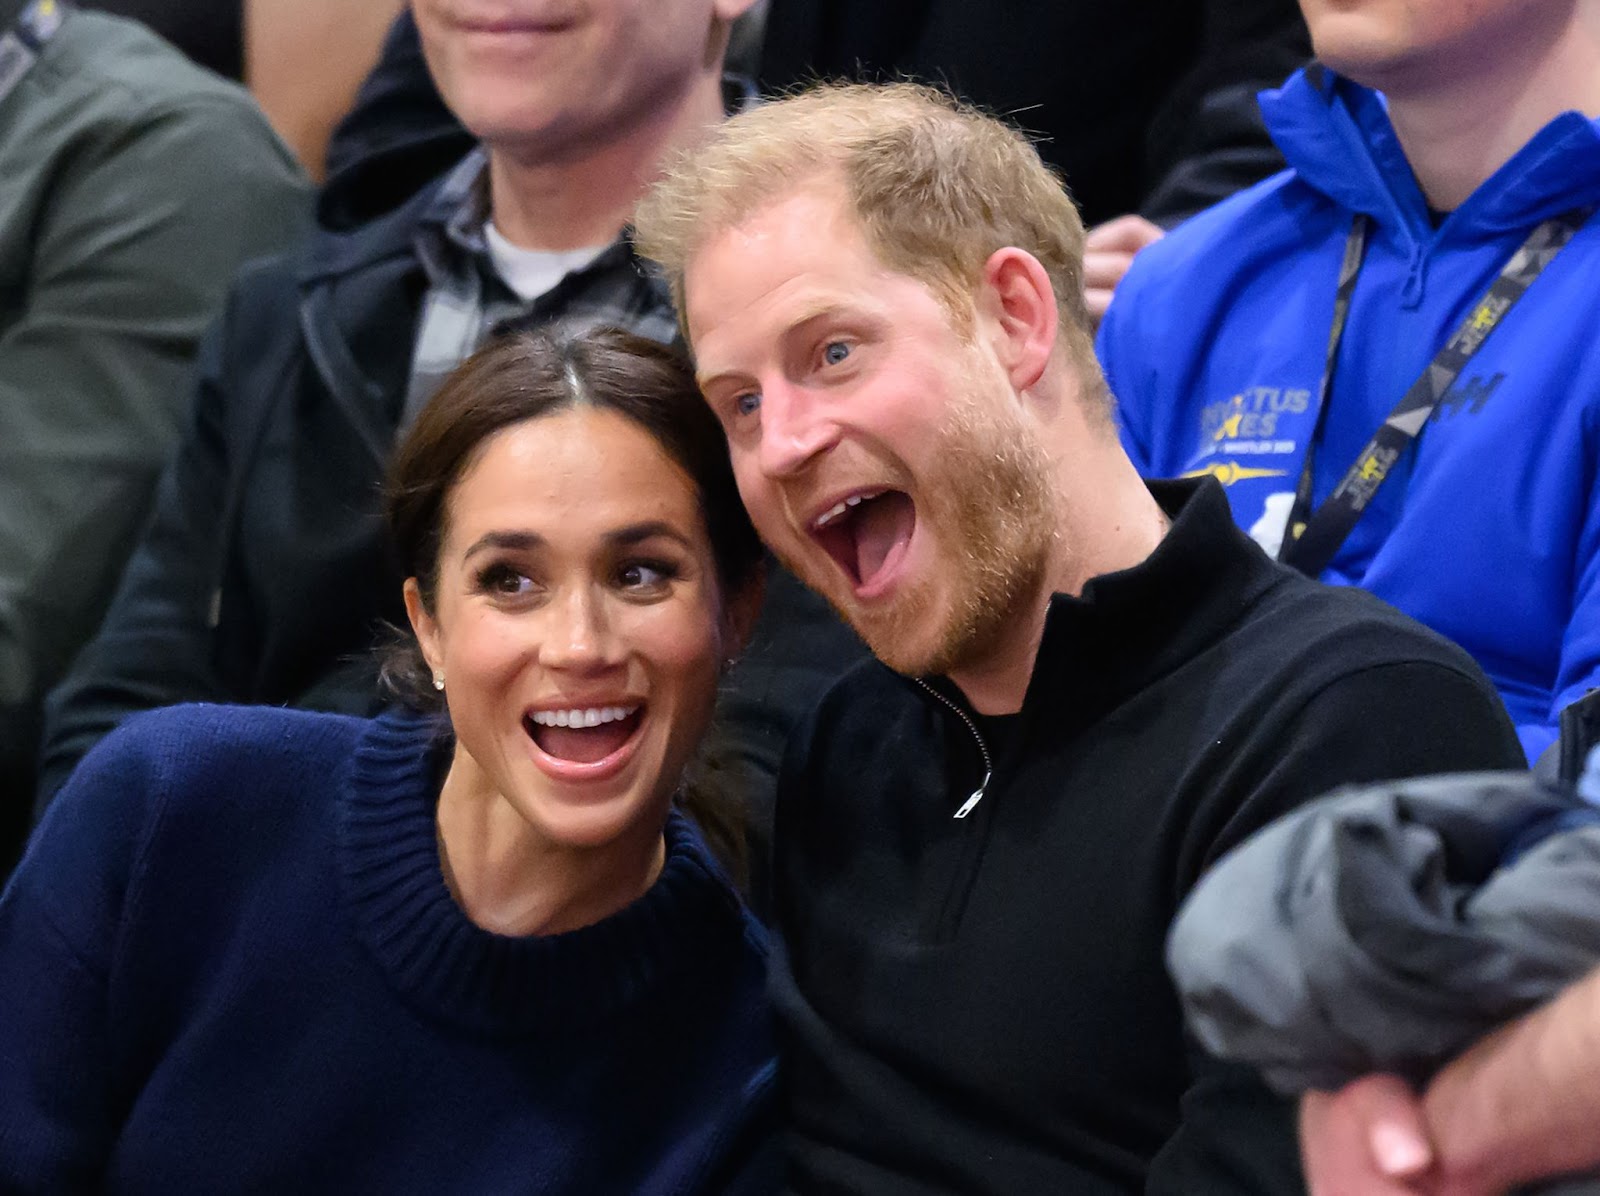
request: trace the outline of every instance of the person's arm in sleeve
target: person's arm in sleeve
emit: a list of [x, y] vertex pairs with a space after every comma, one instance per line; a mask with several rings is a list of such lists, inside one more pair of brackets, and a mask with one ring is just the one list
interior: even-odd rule
[[266, 266], [245, 271], [221, 318], [202, 346], [195, 397], [177, 454], [159, 480], [154, 513], [129, 560], [100, 629], [47, 700], [36, 805], [41, 811], [89, 749], [123, 720], [138, 711], [193, 700], [225, 700], [230, 694], [215, 670], [211, 613], [220, 575], [235, 446], [229, 429], [230, 399], [227, 346], [253, 321], [239, 311], [261, 306], [240, 301]]
[[86, 131], [72, 152], [61, 152], [32, 230], [23, 313], [0, 334], [0, 754], [7, 776], [31, 770], [39, 703], [98, 624], [146, 513], [156, 479], [179, 433], [195, 350], [241, 260], [288, 244], [306, 223], [308, 202], [301, 178], [259, 117], [241, 101], [201, 100], [127, 125]]
[[105, 743], [77, 773], [34, 836], [26, 855], [0, 896], [0, 1164], [0, 1190], [8, 1192], [90, 1191], [96, 1189], [126, 1110], [119, 1107], [112, 998], [117, 949], [150, 819], [144, 815], [148, 768], [128, 735]]
[[[1320, 691], [1283, 729], [1267, 767], [1244, 760], [1227, 810], [1199, 811], [1191, 834], [1196, 848], [1179, 879], [1185, 891], [1220, 855], [1275, 818], [1341, 785], [1447, 772], [1520, 768], [1522, 754], [1509, 721], [1486, 681], [1470, 672], [1428, 660], [1380, 665], [1346, 675]], [[1191, 1084], [1182, 1101], [1182, 1125], [1152, 1163], [1148, 1193], [1275, 1194], [1298, 1189], [1300, 1172], [1292, 1102], [1273, 1096], [1259, 1079], [1241, 1066], [1211, 1059], [1197, 1049], [1192, 1053]]]

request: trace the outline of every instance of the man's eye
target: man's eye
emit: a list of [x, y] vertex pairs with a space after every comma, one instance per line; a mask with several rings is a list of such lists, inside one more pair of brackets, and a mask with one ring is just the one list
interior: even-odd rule
[[841, 341], [828, 342], [823, 351], [824, 361], [829, 365], [839, 365], [850, 355], [851, 349], [848, 343]]
[[747, 416], [752, 414], [760, 408], [761, 398], [759, 392], [748, 392], [737, 395], [733, 402], [733, 407], [736, 413], [741, 416]]

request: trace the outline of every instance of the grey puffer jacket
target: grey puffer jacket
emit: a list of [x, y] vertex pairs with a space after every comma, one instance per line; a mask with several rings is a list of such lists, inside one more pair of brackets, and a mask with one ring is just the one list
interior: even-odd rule
[[[1222, 859], [1197, 885], [1172, 926], [1167, 957], [1192, 1031], [1212, 1054], [1252, 1064], [1282, 1094], [1335, 1087], [1372, 1071], [1394, 1072], [1419, 1082], [1479, 1037], [1550, 997], [1600, 963], [1600, 812], [1567, 786], [1522, 773], [1479, 773], [1428, 778], [1344, 789], [1269, 826]], [[1599, 786], [1592, 768], [1583, 789]]]

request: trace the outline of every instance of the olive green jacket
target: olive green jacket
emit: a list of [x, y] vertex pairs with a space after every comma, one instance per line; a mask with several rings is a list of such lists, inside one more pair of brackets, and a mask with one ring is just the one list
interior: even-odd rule
[[[156, 477], [177, 438], [188, 400], [190, 362], [235, 270], [245, 259], [287, 247], [309, 225], [309, 191], [297, 164], [245, 91], [202, 70], [141, 26], [122, 19], [71, 9], [26, 76], [0, 100], [0, 866], [12, 811], [30, 806], [38, 701], [94, 630], [146, 513]], [[22, 3], [0, 0], [0, 31], [11, 30]]]

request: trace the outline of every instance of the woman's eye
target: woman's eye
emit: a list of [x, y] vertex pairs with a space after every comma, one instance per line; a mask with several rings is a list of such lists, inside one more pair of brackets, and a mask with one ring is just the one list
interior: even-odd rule
[[529, 594], [536, 588], [532, 579], [515, 569], [502, 565], [494, 565], [484, 570], [479, 577], [479, 588], [485, 592], [493, 595], [513, 597]]
[[828, 342], [823, 351], [823, 358], [827, 365], [839, 365], [850, 355], [851, 349], [848, 343], [841, 341]]
[[749, 416], [759, 409], [761, 398], [759, 392], [747, 392], [736, 396], [733, 402], [733, 407], [736, 413], [741, 416]]
[[618, 579], [621, 586], [626, 590], [644, 594], [653, 594], [663, 591], [676, 575], [676, 569], [664, 562], [651, 562], [638, 561], [625, 564], [619, 571]]

